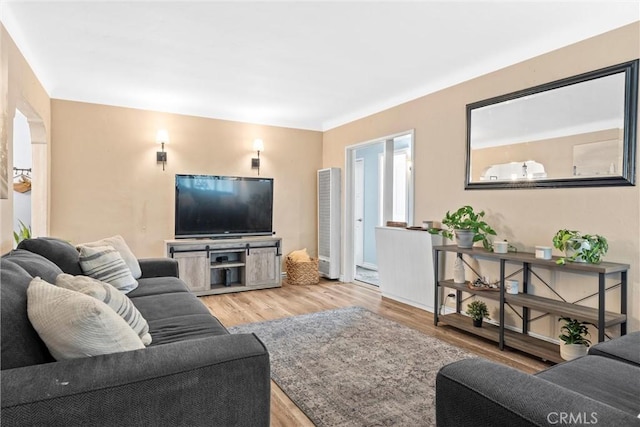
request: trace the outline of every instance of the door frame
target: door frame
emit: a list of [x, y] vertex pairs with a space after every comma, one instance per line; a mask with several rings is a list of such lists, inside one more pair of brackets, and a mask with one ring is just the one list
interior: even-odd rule
[[384, 141], [393, 140], [394, 138], [410, 134], [411, 136], [410, 164], [411, 174], [409, 183], [410, 187], [408, 192], [409, 206], [408, 213], [409, 221], [413, 221], [414, 201], [414, 183], [413, 162], [415, 146], [415, 129], [405, 131], [346, 146], [345, 151], [345, 206], [343, 222], [344, 226], [342, 260], [342, 272], [340, 280], [344, 282], [353, 282], [355, 277], [354, 230], [355, 211], [354, 206], [355, 166], [355, 154], [356, 150]]

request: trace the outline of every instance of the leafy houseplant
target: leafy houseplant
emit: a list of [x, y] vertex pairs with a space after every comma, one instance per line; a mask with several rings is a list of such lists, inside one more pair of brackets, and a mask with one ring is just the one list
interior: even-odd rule
[[20, 243], [23, 240], [31, 238], [31, 228], [27, 226], [20, 220], [19, 221], [19, 229], [18, 231], [14, 231], [13, 234], [16, 245]]
[[598, 235], [582, 234], [574, 230], [561, 229], [553, 236], [553, 246], [566, 253], [566, 257], [559, 258], [556, 262], [559, 264], [565, 264], [566, 261], [575, 261], [595, 264], [599, 263], [608, 250], [608, 243], [605, 237]]
[[452, 213], [448, 211], [441, 223], [448, 229], [430, 229], [431, 234], [440, 234], [452, 240], [454, 236], [459, 239], [462, 234], [467, 233], [473, 236], [470, 243], [462, 244], [458, 241], [458, 246], [462, 248], [471, 248], [475, 242], [482, 241], [483, 247], [489, 251], [491, 248], [491, 244], [487, 237], [489, 235], [496, 235], [496, 232], [482, 219], [486, 213], [483, 211], [476, 213], [472, 207], [467, 205], [460, 208], [456, 211]]
[[483, 301], [476, 301], [478, 300], [470, 302], [467, 306], [466, 314], [470, 316], [473, 320], [473, 324], [477, 327], [481, 327], [483, 318], [490, 319], [488, 309], [486, 305]]
[[580, 356], [586, 354], [587, 348], [591, 345], [591, 341], [585, 337], [590, 336], [588, 329], [588, 325], [593, 325], [593, 323], [581, 321], [567, 317], [562, 317], [557, 320], [560, 321], [564, 321], [564, 325], [560, 328], [561, 334], [559, 337], [563, 342], [560, 349], [561, 351], [561, 357], [566, 360], [570, 360]]

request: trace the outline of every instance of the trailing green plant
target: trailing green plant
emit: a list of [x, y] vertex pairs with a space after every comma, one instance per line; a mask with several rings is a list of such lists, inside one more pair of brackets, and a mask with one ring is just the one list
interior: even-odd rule
[[480, 320], [484, 318], [490, 320], [489, 313], [488, 309], [485, 303], [482, 301], [475, 300], [475, 301], [470, 302], [467, 306], [466, 314], [470, 316], [473, 320]]
[[448, 229], [430, 229], [429, 232], [433, 234], [439, 234], [453, 240], [455, 230], [468, 230], [474, 232], [473, 242], [482, 241], [484, 249], [491, 250], [492, 246], [487, 235], [496, 235], [496, 231], [482, 219], [485, 215], [484, 210], [476, 213], [472, 206], [466, 205], [453, 212], [448, 211], [441, 223]]
[[27, 226], [20, 220], [19, 221], [19, 229], [18, 231], [14, 231], [13, 234], [16, 245], [20, 243], [23, 240], [31, 238], [31, 228]]
[[586, 337], [591, 335], [588, 331], [588, 325], [593, 325], [592, 323], [578, 320], [567, 317], [562, 317], [557, 320], [566, 322], [560, 329], [561, 333], [558, 337], [566, 344], [578, 344], [588, 347], [592, 344]]
[[574, 230], [561, 229], [553, 236], [553, 243], [554, 247], [566, 253], [573, 250], [572, 254], [568, 256], [559, 258], [556, 264], [565, 264], [566, 261], [575, 261], [581, 259], [588, 263], [595, 264], [599, 263], [608, 250], [608, 243], [605, 237], [598, 235], [583, 234]]

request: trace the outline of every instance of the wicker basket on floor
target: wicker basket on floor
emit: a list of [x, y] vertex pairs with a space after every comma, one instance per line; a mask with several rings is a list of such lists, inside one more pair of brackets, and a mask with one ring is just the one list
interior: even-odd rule
[[319, 283], [318, 258], [313, 258], [309, 261], [295, 261], [287, 256], [285, 261], [286, 265], [287, 281], [288, 284], [299, 285], [307, 285]]

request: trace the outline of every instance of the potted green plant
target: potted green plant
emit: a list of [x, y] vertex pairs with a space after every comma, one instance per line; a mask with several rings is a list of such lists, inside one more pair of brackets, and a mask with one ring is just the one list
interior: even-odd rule
[[448, 228], [444, 229], [430, 229], [429, 232], [433, 234], [439, 234], [450, 239], [455, 237], [457, 245], [461, 248], [471, 248], [475, 242], [482, 241], [483, 247], [489, 251], [491, 248], [491, 243], [486, 236], [491, 235], [496, 235], [496, 231], [483, 220], [485, 214], [484, 210], [476, 213], [472, 206], [466, 205], [452, 213], [448, 210], [441, 223]]
[[17, 246], [17, 244], [18, 244], [23, 240], [31, 238], [31, 228], [27, 226], [20, 220], [19, 221], [19, 230], [13, 232], [14, 240]]
[[588, 325], [593, 325], [592, 323], [581, 321], [567, 317], [562, 317], [557, 320], [560, 321], [564, 321], [564, 325], [560, 328], [561, 334], [559, 337], [563, 342], [560, 346], [560, 351], [561, 357], [565, 360], [571, 360], [586, 354], [591, 342], [585, 337], [590, 336], [588, 329]]
[[556, 262], [559, 264], [563, 264], [567, 261], [585, 262], [595, 264], [599, 263], [608, 250], [608, 243], [605, 237], [598, 235], [582, 234], [576, 230], [561, 229], [553, 236], [553, 243], [554, 247], [564, 252], [566, 256], [559, 258]]
[[488, 309], [485, 303], [482, 301], [475, 300], [475, 301], [470, 302], [467, 306], [466, 314], [470, 316], [473, 320], [473, 325], [477, 327], [481, 327], [484, 318], [490, 320], [489, 313]]

